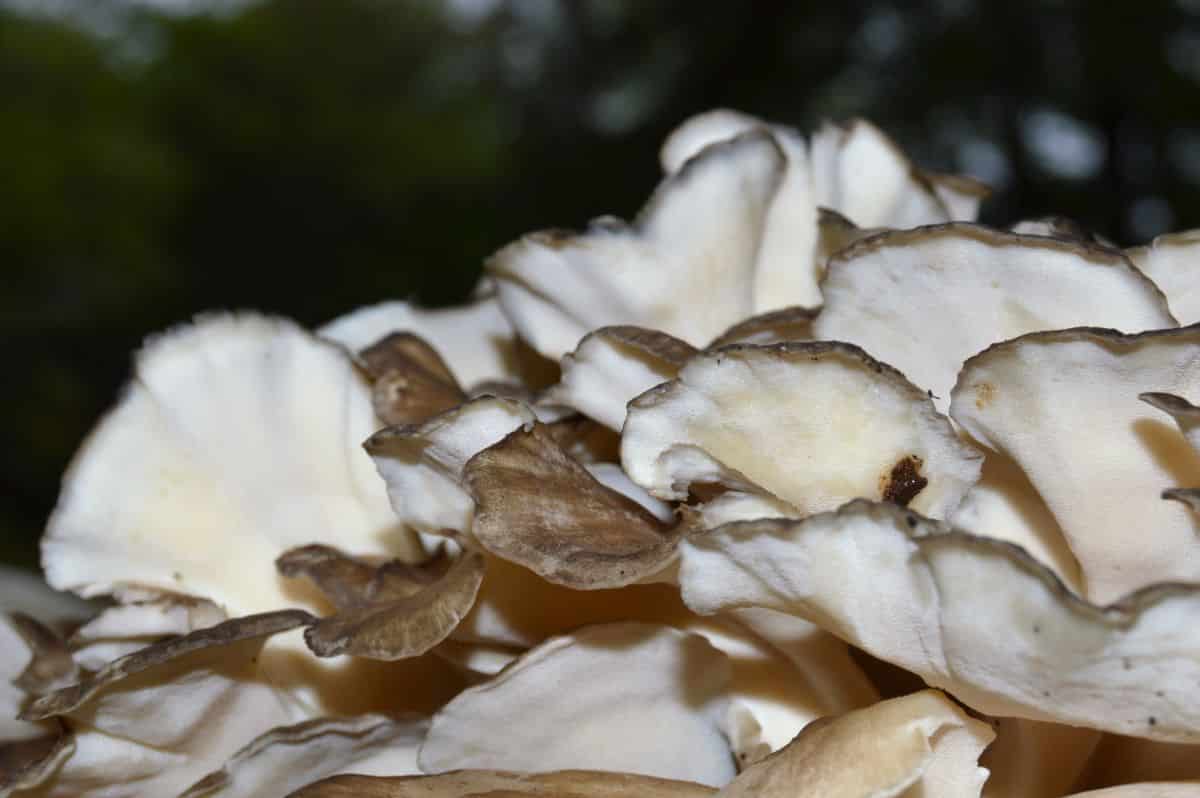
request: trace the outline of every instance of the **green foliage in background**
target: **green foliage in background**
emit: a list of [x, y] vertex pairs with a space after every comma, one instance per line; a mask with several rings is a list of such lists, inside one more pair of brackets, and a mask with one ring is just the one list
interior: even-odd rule
[[696, 111], [724, 104], [810, 129], [825, 118], [865, 114], [888, 129], [928, 168], [984, 172], [1001, 189], [984, 214], [991, 222], [1062, 211], [1125, 244], [1171, 227], [1200, 226], [1200, 18], [1194, 3], [1148, 0], [1138, 3], [932, 1], [909, 3], [696, 3], [686, 0], [505, 1], [272, 0], [232, 13], [174, 16], [114, 9], [107, 26], [0, 10], [0, 332], [8, 375], [0, 402], [0, 559], [29, 563], [68, 458], [118, 390], [132, 351], [145, 335], [211, 308], [256, 307], [316, 324], [359, 305], [395, 297], [445, 304], [468, 293], [484, 256], [528, 229], [581, 225], [596, 214], [632, 215], [657, 180], [656, 147], [676, 122]]

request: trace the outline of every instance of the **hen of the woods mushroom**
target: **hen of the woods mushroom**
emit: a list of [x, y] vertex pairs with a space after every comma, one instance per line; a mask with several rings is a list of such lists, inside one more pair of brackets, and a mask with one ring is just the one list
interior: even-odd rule
[[317, 330], [251, 312], [210, 314], [146, 340], [119, 401], [84, 443], [67, 473], [41, 548], [48, 587], [102, 602], [77, 601], [6, 575], [0, 651], [0, 796], [704, 796], [1182, 796], [1200, 791], [1200, 325], [1200, 238], [1180, 233], [1125, 252], [1060, 218], [1028, 220], [1001, 231], [972, 223], [987, 188], [967, 177], [921, 171], [879, 129], [861, 120], [804, 133], [725, 110], [688, 119], [662, 146], [663, 180], [633, 223], [602, 216], [582, 232], [536, 231], [496, 251], [470, 303], [437, 311], [394, 300], [352, 312]]

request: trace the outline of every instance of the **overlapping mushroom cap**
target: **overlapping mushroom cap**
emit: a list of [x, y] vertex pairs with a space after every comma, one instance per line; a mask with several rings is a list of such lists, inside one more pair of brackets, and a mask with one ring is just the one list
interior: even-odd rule
[[[124, 396], [77, 456], [43, 546], [50, 583], [119, 602], [65, 640], [35, 625], [0, 626], [21, 656], [2, 663], [17, 682], [1, 699], [29, 720], [0, 729], [0, 794], [247, 796], [439, 795], [1020, 796], [1185, 794], [1200, 778], [1200, 590], [1196, 511], [1200, 510], [1200, 339], [1189, 315], [1187, 236], [1124, 253], [1062, 219], [1033, 220], [1000, 232], [969, 223], [985, 191], [969, 179], [920, 171], [869, 122], [825, 126], [811, 136], [727, 110], [691, 118], [662, 147], [665, 178], [635, 223], [600, 218], [585, 233], [536, 232], [498, 251], [470, 305], [433, 312], [395, 301], [349, 313], [313, 335], [286, 321], [248, 314], [209, 316], [146, 344]], [[364, 676], [330, 683], [308, 654], [349, 660]], [[293, 640], [288, 660], [263, 655], [275, 633]]]

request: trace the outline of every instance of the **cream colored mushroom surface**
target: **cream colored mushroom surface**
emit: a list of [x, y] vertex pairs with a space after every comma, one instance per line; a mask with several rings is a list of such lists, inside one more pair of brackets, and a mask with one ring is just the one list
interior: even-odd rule
[[919, 389], [931, 391], [938, 410], [946, 411], [959, 369], [968, 357], [995, 343], [1030, 332], [1088, 325], [1111, 327], [1131, 332], [1177, 326], [1160, 290], [1117, 251], [1038, 236], [1023, 236], [962, 223], [876, 235], [832, 257], [822, 287], [826, 305], [812, 326], [815, 338], [855, 343], [876, 358], [902, 371]]
[[938, 692], [928, 690], [815, 723], [778, 752], [746, 769], [720, 790], [685, 780], [668, 780], [631, 773], [567, 770], [544, 773], [521, 773], [502, 770], [467, 769], [434, 776], [382, 779], [343, 776], [320, 782], [296, 793], [293, 798], [452, 798], [540, 795], [564, 798], [686, 798], [862, 798], [866, 796], [922, 795], [928, 798], [968, 798], [978, 795], [988, 773], [976, 763], [981, 751], [993, 737], [987, 725], [969, 717]]
[[938, 413], [926, 396], [895, 371], [877, 362], [856, 347], [834, 342], [811, 342], [758, 347], [739, 345], [704, 353], [688, 362], [676, 379], [650, 390], [632, 402], [622, 435], [622, 461], [631, 478], [661, 499], [684, 500], [693, 485], [718, 484], [737, 492], [784, 503], [789, 516], [797, 517], [834, 508], [855, 497], [887, 498], [939, 517], [955, 507], [968, 487], [978, 478], [980, 456], [957, 438], [947, 419]]
[[[40, 795], [65, 798], [83, 795], [111, 798], [177, 794], [207, 772], [222, 765], [237, 750], [274, 726], [293, 723], [306, 717], [308, 710], [271, 684], [257, 660], [265, 638], [310, 622], [309, 615], [294, 610], [250, 616], [199, 629], [128, 653], [95, 671], [79, 674], [79, 681], [45, 693], [28, 703], [22, 716], [36, 720], [56, 719], [72, 733], [74, 750], [42, 786]], [[140, 630], [126, 611], [122, 624], [131, 636], [152, 635], [166, 617], [155, 611], [136, 614], [149, 624]]]
[[1126, 250], [1127, 256], [1163, 290], [1173, 313], [1182, 325], [1200, 322], [1200, 270], [1196, 260], [1200, 255], [1200, 229], [1158, 236], [1148, 245]]
[[355, 553], [388, 555], [411, 560], [425, 556], [418, 540], [398, 525], [381, 482], [360, 444], [376, 427], [368, 389], [347, 355], [283, 319], [244, 313], [209, 315], [150, 339], [136, 357], [133, 376], [118, 402], [83, 444], [64, 478], [60, 497], [42, 542], [43, 565], [50, 585], [89, 596], [113, 593], [127, 597], [180, 594], [210, 599], [232, 616], [307, 604], [270, 574], [274, 559], [287, 548], [336, 537], [340, 545]]
[[420, 773], [416, 763], [417, 751], [428, 726], [427, 720], [414, 717], [395, 719], [377, 715], [364, 715], [351, 719], [319, 719], [270, 730], [241, 749], [220, 768], [202, 778], [181, 794], [178, 798], [267, 798], [286, 795], [319, 779], [350, 772], [363, 775], [402, 776]]
[[390, 301], [358, 309], [327, 323], [317, 331], [321, 336], [345, 346], [350, 353], [358, 353], [394, 332], [410, 332], [434, 343], [461, 385], [468, 390], [482, 382], [513, 378], [519, 373], [520, 355], [512, 328], [503, 314], [495, 294], [485, 291], [484, 295], [463, 305], [436, 309], [426, 309], [408, 302]]
[[1104, 604], [1137, 589], [1160, 582], [1200, 580], [1200, 529], [1195, 515], [1179, 503], [1162, 501], [1162, 490], [1177, 486], [1200, 486], [1200, 457], [1166, 415], [1138, 398], [1149, 390], [1200, 398], [1200, 328], [1190, 327], [1126, 336], [1113, 331], [1082, 329], [1030, 334], [989, 348], [966, 362], [953, 393], [951, 415], [978, 440], [1016, 459], [1053, 513], [1080, 565], [1085, 595]]
[[[699, 346], [756, 312], [757, 273], [755, 259], [769, 206], [786, 168], [785, 156], [768, 132], [754, 131], [709, 148], [662, 182], [633, 225], [609, 218], [597, 220], [583, 234], [553, 230], [530, 234], [498, 251], [486, 265], [495, 281], [503, 310], [522, 338], [541, 354], [555, 360], [574, 348], [583, 335], [605, 325], [631, 324], [662, 331]], [[782, 306], [796, 303], [783, 296], [775, 298]]]
[[720, 786], [736, 774], [733, 755], [721, 729], [728, 706], [729, 660], [702, 638], [664, 627], [635, 624], [595, 626], [542, 644], [487, 683], [464, 691], [434, 716], [432, 727], [419, 755], [419, 766], [429, 774], [469, 768], [542, 771], [577, 768], [622, 771]]
[[681, 546], [680, 582], [685, 602], [698, 613], [710, 613], [733, 608], [764, 607], [808, 619], [873, 655], [907, 669], [973, 707], [989, 714], [1058, 722], [1170, 742], [1200, 743], [1200, 643], [1187, 620], [1200, 610], [1200, 585], [1165, 585], [1148, 588], [1106, 608], [1087, 603], [1068, 591], [1046, 568], [1010, 544], [958, 532], [895, 505], [857, 500], [838, 510], [797, 521], [769, 520], [734, 523], [686, 539]]

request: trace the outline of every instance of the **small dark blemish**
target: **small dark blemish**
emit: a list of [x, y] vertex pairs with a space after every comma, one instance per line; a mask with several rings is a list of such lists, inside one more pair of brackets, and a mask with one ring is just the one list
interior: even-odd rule
[[1156, 717], [1152, 716], [1150, 716], [1147, 721], [1150, 726], [1154, 727], [1157, 723]]
[[901, 506], [907, 506], [929, 482], [920, 473], [921, 459], [914, 455], [910, 455], [900, 460], [883, 480], [882, 496], [883, 500], [893, 502]]
[[1042, 693], [1043, 697], [1048, 698], [1050, 697], [1051, 693], [1049, 690], [1043, 690]]
[[1033, 628], [1033, 633], [1036, 634], [1040, 634], [1040, 625], [1034, 623]]
[[917, 518], [912, 515], [906, 516], [906, 521], [909, 527], [913, 529], [917, 527], [918, 523]]
[[183, 580], [182, 574], [178, 571], [174, 571], [172, 575], [174, 580], [179, 581]]
[[1156, 690], [1154, 695], [1160, 698], [1164, 697], [1165, 695], [1164, 691], [1160, 690]]
[[1125, 670], [1132, 670], [1132, 663], [1130, 658], [1126, 657], [1122, 659], [1122, 665]]

